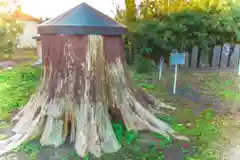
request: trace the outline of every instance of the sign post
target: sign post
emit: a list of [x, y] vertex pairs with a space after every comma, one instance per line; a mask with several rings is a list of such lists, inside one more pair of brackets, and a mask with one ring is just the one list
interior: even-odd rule
[[174, 78], [173, 90], [173, 94], [177, 93], [176, 92], [176, 88], [177, 78], [177, 73], [178, 65], [177, 64], [175, 65]]
[[162, 74], [164, 63], [164, 59], [161, 55], [160, 59], [159, 72], [159, 80], [161, 80]]
[[239, 58], [238, 67], [238, 76], [240, 76], [240, 60]]
[[177, 93], [176, 92], [176, 88], [177, 78], [178, 65], [183, 64], [185, 64], [185, 53], [171, 53], [170, 56], [170, 65], [175, 65], [174, 78], [173, 90], [173, 94]]

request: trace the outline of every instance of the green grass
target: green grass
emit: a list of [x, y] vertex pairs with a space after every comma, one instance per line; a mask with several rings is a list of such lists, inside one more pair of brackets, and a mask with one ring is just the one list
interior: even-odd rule
[[202, 76], [200, 80], [202, 92], [207, 94], [214, 95], [218, 97], [223, 100], [238, 102], [240, 102], [240, 94], [239, 90], [240, 84], [238, 87], [239, 79], [240, 77], [233, 73], [227, 73], [220, 75], [222, 74], [216, 73], [211, 73], [213, 74], [208, 74], [204, 76]]
[[[191, 140], [191, 144], [192, 148], [195, 152], [195, 154], [184, 158], [187, 160], [220, 160], [220, 154], [218, 148], [219, 147], [216, 143], [222, 135], [221, 136], [222, 122], [223, 124], [222, 118], [216, 115], [214, 110], [210, 109], [205, 110], [199, 115], [193, 114], [194, 107], [200, 107], [198, 106], [191, 106], [192, 105], [197, 105], [192, 103], [185, 99], [176, 98], [169, 96], [167, 87], [163, 85], [159, 85], [151, 83], [145, 80], [152, 76], [150, 75], [142, 75], [134, 74], [134, 78], [136, 81], [138, 86], [140, 86], [144, 88], [160, 99], [174, 107], [179, 108], [176, 112], [171, 114], [171, 116], [160, 116], [159, 118], [164, 120], [171, 124], [174, 129], [180, 133], [188, 136]], [[183, 108], [183, 106], [188, 104], [190, 107]]]
[[[221, 125], [222, 123], [216, 115], [213, 110], [206, 110], [200, 115], [194, 115], [192, 112], [191, 105], [196, 105], [189, 101], [172, 97], [169, 97], [168, 92], [166, 87], [162, 85], [153, 84], [148, 81], [151, 77], [150, 75], [142, 75], [134, 74], [133, 78], [136, 80], [137, 85], [144, 88], [153, 94], [158, 98], [171, 105], [178, 108], [176, 112], [170, 114], [171, 116], [156, 115], [161, 119], [167, 122], [176, 130], [180, 133], [188, 136], [191, 140], [191, 144], [173, 144], [173, 139], [167, 139], [156, 133], [152, 133], [146, 137], [151, 138], [148, 143], [149, 147], [145, 147], [147, 145], [139, 142], [142, 137], [141, 133], [123, 130], [122, 124], [113, 124], [113, 127], [119, 141], [124, 147], [119, 152], [112, 155], [104, 155], [104, 160], [110, 160], [114, 158], [116, 160], [124, 159], [124, 157], [128, 157], [128, 159], [141, 160], [145, 159], [150, 160], [163, 160], [163, 156], [162, 149], [174, 145], [179, 145], [183, 152], [187, 152], [186, 145], [191, 145], [191, 149], [195, 151], [195, 154], [184, 158], [187, 160], [219, 160], [219, 154], [215, 142], [217, 142], [221, 135]], [[5, 71], [0, 72], [0, 120], [9, 120], [11, 117], [11, 112], [17, 110], [26, 104], [30, 96], [35, 90], [39, 82], [40, 76], [42, 71], [41, 68], [35, 67], [20, 67]], [[39, 145], [31, 141], [25, 143], [19, 147], [16, 151], [22, 151], [28, 154], [32, 159], [36, 158], [37, 153], [41, 150]], [[62, 158], [75, 157], [74, 151]], [[183, 108], [187, 103], [189, 107]]]
[[12, 117], [10, 113], [17, 110], [27, 103], [28, 100], [31, 95], [35, 90], [40, 78], [42, 70], [40, 68], [34, 67], [18, 67], [11, 70], [1, 71], [0, 72], [0, 120], [8, 120]]
[[30, 160], [36, 160], [37, 155], [40, 151], [41, 147], [39, 143], [37, 143], [34, 141], [28, 141], [22, 144], [17, 148], [13, 151], [16, 152], [22, 152], [26, 154], [29, 159]]

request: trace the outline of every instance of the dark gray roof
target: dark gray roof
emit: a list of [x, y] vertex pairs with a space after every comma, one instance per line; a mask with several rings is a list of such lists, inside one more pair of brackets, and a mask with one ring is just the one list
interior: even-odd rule
[[39, 40], [40, 40], [40, 36], [39, 35], [37, 36], [33, 36], [32, 39]]
[[97, 10], [85, 3], [81, 3], [81, 4], [58, 16], [43, 23], [38, 26], [38, 33], [41, 34], [61, 34], [82, 35], [90, 34], [105, 35], [117, 35], [126, 34], [127, 32], [127, 28], [106, 15]]

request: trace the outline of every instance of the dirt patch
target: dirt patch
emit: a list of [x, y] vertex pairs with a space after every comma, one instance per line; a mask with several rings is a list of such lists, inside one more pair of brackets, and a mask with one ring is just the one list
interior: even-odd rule
[[[225, 160], [238, 160], [240, 156], [240, 119], [239, 108], [240, 98], [239, 93], [240, 87], [239, 83], [240, 77], [234, 72], [198, 72], [180, 71], [178, 75], [177, 82], [177, 92], [174, 96], [172, 93], [173, 79], [173, 73], [168, 70], [165, 70], [162, 78], [159, 82], [158, 77], [158, 73], [154, 73], [147, 78], [148, 83], [164, 86], [167, 88], [169, 93], [167, 99], [171, 99], [173, 101], [168, 103], [180, 104], [176, 105], [182, 108], [188, 108], [198, 114], [210, 108], [215, 110], [217, 114], [216, 116], [220, 119], [224, 125], [220, 128], [222, 128], [222, 135], [219, 141], [217, 141], [213, 144], [220, 150], [218, 159]], [[182, 121], [183, 124], [188, 123], [183, 121]], [[187, 119], [191, 121], [189, 117], [185, 119]], [[182, 113], [181, 115], [183, 118], [184, 116]]]
[[2, 68], [12, 67], [25, 63], [34, 61], [32, 60], [34, 59], [25, 58], [27, 59], [18, 59], [14, 60], [2, 61], [0, 59], [0, 70], [1, 68], [4, 69]]
[[12, 61], [4, 61], [0, 62], [0, 68], [7, 68], [8, 67], [17, 65], [17, 63]]
[[[239, 98], [240, 96], [239, 92], [240, 88], [239, 82], [240, 78], [235, 72], [196, 72], [180, 70], [178, 74], [177, 81], [178, 95], [192, 100], [201, 102], [202, 106], [206, 106], [214, 108], [220, 113], [225, 113], [229, 112], [234, 113], [238, 110], [237, 109], [236, 105], [239, 104], [240, 100]], [[155, 80], [150, 80], [149, 82], [166, 86], [169, 88], [169, 92], [172, 92], [173, 80], [173, 72], [165, 68], [161, 81], [158, 80], [158, 73], [154, 73], [151, 77]]]

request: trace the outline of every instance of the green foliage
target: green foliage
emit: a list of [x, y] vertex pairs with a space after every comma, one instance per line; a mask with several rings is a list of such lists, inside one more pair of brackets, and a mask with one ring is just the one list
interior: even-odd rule
[[37, 154], [40, 152], [41, 146], [40, 144], [35, 142], [36, 141], [28, 141], [26, 142], [21, 145], [16, 149], [13, 151], [18, 152], [23, 152], [27, 154], [29, 159], [30, 160], [36, 160]]
[[138, 73], [147, 73], [152, 72], [155, 67], [154, 62], [151, 60], [144, 57], [140, 54], [139, 54], [135, 56], [135, 71]]
[[158, 63], [160, 56], [163, 56], [168, 63], [169, 54], [173, 49], [177, 49], [180, 51], [186, 51], [191, 52], [192, 47], [196, 45], [202, 49], [207, 50], [206, 54], [210, 53], [214, 45], [226, 42], [235, 42], [237, 36], [240, 32], [240, 23], [239, 4], [226, 0], [210, 0], [192, 1], [178, 0], [174, 1], [164, 0], [159, 1], [151, 0], [142, 0], [138, 9], [137, 21], [133, 23], [128, 20], [129, 10], [123, 10], [117, 9], [117, 13], [116, 20], [128, 26], [131, 35], [126, 37], [125, 40], [132, 45], [127, 55], [138, 54], [145, 48], [152, 48], [153, 51], [150, 57]]
[[117, 6], [116, 9], [116, 13], [115, 20], [119, 22], [119, 23], [126, 24], [127, 19], [126, 18], [126, 11], [125, 10], [121, 10], [119, 6]]
[[167, 61], [169, 57], [169, 53], [174, 49], [177, 49], [181, 51], [188, 50], [196, 45], [201, 48], [205, 49], [210, 47], [216, 44], [220, 44], [226, 42], [232, 42], [235, 38], [235, 32], [240, 26], [238, 22], [239, 18], [236, 16], [234, 16], [230, 13], [220, 13], [209, 11], [208, 12], [204, 11], [199, 12], [188, 10], [180, 12], [171, 14], [168, 16], [162, 18], [161, 21], [155, 20], [151, 20], [143, 21], [139, 22], [136, 28], [132, 33], [134, 38], [138, 40], [138, 44], [135, 45], [136, 48], [140, 48], [144, 45], [145, 48], [152, 48], [152, 59], [158, 61], [162, 54]]
[[50, 20], [50, 18], [46, 17], [44, 20], [41, 16], [40, 19], [40, 23], [42, 23], [46, 21]]
[[136, 21], [136, 7], [135, 0], [125, 0], [126, 12], [127, 21], [129, 22]]
[[36, 88], [36, 86], [39, 82], [41, 73], [41, 68], [27, 67], [18, 67], [20, 68], [15, 68], [11, 70], [1, 71], [0, 72], [0, 119], [5, 120], [6, 118], [10, 118], [10, 113], [15, 110], [26, 104], [29, 98]]
[[209, 90], [211, 87], [212, 93], [208, 93], [210, 92], [206, 93], [210, 95], [215, 95], [221, 99], [222, 100], [236, 103], [240, 102], [239, 84], [236, 76], [229, 76], [223, 80], [219, 73], [213, 73], [215, 74], [211, 74], [207, 77], [202, 77], [201, 83], [204, 87], [201, 88], [202, 92], [206, 95], [205, 90]]
[[[151, 133], [151, 137], [155, 139], [155, 141], [152, 141], [148, 152], [142, 152], [143, 146], [139, 144], [137, 140], [141, 137], [140, 133], [129, 131], [125, 131], [122, 123], [117, 124], [113, 124], [114, 131], [119, 141], [123, 146], [130, 145], [135, 151], [135, 157], [141, 159], [141, 158], [152, 159], [159, 159], [163, 160], [164, 158], [163, 154], [162, 149], [169, 148], [176, 146], [181, 148], [182, 152], [187, 152], [191, 151], [194, 153], [185, 157], [186, 159], [191, 160], [191, 159], [196, 160], [204, 158], [205, 159], [214, 160], [218, 160], [218, 153], [212, 144], [218, 139], [221, 134], [220, 129], [214, 122], [214, 118], [215, 114], [212, 110], [205, 110], [202, 114], [198, 116], [194, 115], [191, 111], [187, 109], [183, 109], [180, 113], [179, 117], [163, 116], [159, 116], [159, 120], [160, 119], [172, 125], [175, 130], [182, 134], [184, 134], [191, 138], [191, 145], [190, 149], [186, 149], [190, 144], [184, 144], [178, 145], [173, 143], [173, 139], [168, 139], [161, 135], [157, 133]], [[190, 122], [190, 128], [188, 124], [184, 124], [180, 123], [183, 119], [186, 120], [186, 116], [194, 118]]]
[[[175, 130], [181, 134], [188, 136], [191, 140], [191, 149], [194, 153], [194, 154], [186, 157], [185, 156], [186, 160], [200, 160], [204, 159], [213, 160], [219, 160], [219, 153], [217, 149], [217, 145], [218, 141], [222, 135], [221, 130], [222, 124], [223, 122], [219, 122], [214, 110], [210, 109], [205, 110], [199, 115], [194, 113], [192, 109], [188, 109], [180, 106], [182, 108], [175, 112], [173, 116], [160, 115], [158, 118], [166, 122], [172, 126]], [[133, 78], [137, 81], [137, 85], [142, 87], [149, 91], [151, 90], [154, 93], [158, 93], [159, 91], [164, 92], [168, 89], [158, 85], [149, 83], [145, 80], [149, 76], [135, 74]], [[158, 138], [162, 140], [160, 146], [167, 147], [172, 147], [172, 142], [170, 138], [170, 140], [164, 139], [160, 134], [153, 133], [154, 137]], [[185, 147], [181, 146], [183, 151], [186, 151]], [[172, 106], [176, 105], [176, 103], [172, 102]], [[229, 85], [233, 83], [228, 82]], [[214, 79], [211, 76], [210, 79]], [[184, 102], [185, 105], [188, 102]], [[170, 97], [168, 94], [166, 96]], [[160, 98], [163, 99], [163, 97]]]
[[0, 17], [0, 42], [1, 40], [0, 48], [1, 52], [0, 53], [8, 54], [12, 54], [13, 53], [15, 48], [17, 44], [17, 37], [22, 33], [23, 29], [23, 27], [21, 23], [16, 21], [16, 20], [8, 15], [1, 14]]
[[136, 140], [136, 139], [138, 135], [138, 133], [137, 132], [129, 131], [125, 131], [122, 123], [118, 123], [120, 124], [113, 124], [113, 128], [117, 138], [121, 144], [128, 144], [128, 145], [132, 144], [133, 141]]
[[180, 12], [186, 10], [186, 9], [194, 11], [206, 11], [210, 9], [220, 12], [229, 11], [232, 3], [228, 0], [194, 0], [189, 1], [185, 0], [142, 0], [139, 7], [138, 8], [140, 14], [138, 18], [140, 19], [147, 20], [160, 19], [165, 16], [169, 14]]

